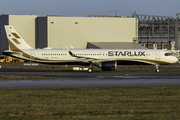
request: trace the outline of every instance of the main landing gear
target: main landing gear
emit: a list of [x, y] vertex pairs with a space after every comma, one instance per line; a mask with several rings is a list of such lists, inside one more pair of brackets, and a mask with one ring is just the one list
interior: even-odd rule
[[93, 70], [94, 64], [92, 63], [90, 63], [90, 66], [88, 70], [87, 70], [90, 74]]
[[92, 68], [89, 68], [88, 71], [90, 73], [93, 71]]
[[160, 66], [156, 65], [156, 72], [159, 73], [159, 67]]

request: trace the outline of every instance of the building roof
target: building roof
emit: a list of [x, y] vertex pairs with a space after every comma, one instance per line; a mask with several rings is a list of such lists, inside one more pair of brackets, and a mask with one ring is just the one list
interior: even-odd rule
[[87, 47], [85, 48], [90, 49], [88, 48], [99, 49], [97, 48], [102, 49], [147, 49], [147, 48], [136, 43], [132, 42], [88, 42], [87, 45]]

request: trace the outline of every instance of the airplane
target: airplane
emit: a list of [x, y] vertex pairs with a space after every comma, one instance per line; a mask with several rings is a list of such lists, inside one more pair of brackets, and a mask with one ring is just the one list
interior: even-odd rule
[[49, 47], [48, 47], [41, 49], [35, 49], [28, 45], [18, 32], [15, 30], [13, 26], [9, 25], [5, 25], [5, 27], [7, 38], [9, 45], [9, 50], [2, 51], [4, 55], [6, 55], [26, 60], [34, 62], [41, 63], [59, 65], [89, 65], [89, 69], [87, 70], [90, 74], [93, 70], [93, 67], [96, 66], [102, 69], [103, 70], [115, 70], [117, 67], [117, 65], [133, 65], [146, 64], [155, 65], [156, 67], [156, 72], [159, 72], [158, 66], [164, 64], [168, 64], [177, 63], [178, 59], [170, 53], [166, 51], [154, 49], [67, 49], [69, 48], [63, 49], [53, 49]]

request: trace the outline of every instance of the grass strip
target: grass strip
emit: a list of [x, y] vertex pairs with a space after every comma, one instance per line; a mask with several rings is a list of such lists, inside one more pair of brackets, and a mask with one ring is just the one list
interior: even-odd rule
[[106, 120], [113, 119], [121, 119], [128, 120], [132, 119], [136, 120], [143, 119], [149, 120], [156, 119], [170, 120], [171, 119], [180, 119], [180, 87], [121, 87], [119, 88], [84, 88], [50, 89], [29, 89], [21, 90], [23, 89], [13, 90], [0, 90], [0, 119], [5, 120], [21, 120], [19, 119], [28, 120], [33, 119], [42, 120], [49, 119], [47, 120], [56, 119], [71, 119], [75, 120], [84, 119], [88, 120], [95, 119], [102, 119]]
[[36, 76], [0, 76], [0, 80], [4, 80], [7, 79], [5, 80], [10, 79], [55, 79], [55, 77], [50, 77]]

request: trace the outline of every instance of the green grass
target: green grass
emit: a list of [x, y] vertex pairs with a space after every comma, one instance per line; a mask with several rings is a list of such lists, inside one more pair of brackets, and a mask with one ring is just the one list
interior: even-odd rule
[[97, 120], [101, 119], [106, 120], [113, 119], [117, 120], [121, 119], [128, 120], [142, 120], [146, 119], [147, 120], [157, 119], [168, 120], [172, 119], [172, 120], [180, 118], [180, 87], [123, 87], [119, 88], [82, 88], [60, 89], [29, 89], [21, 90], [23, 89], [15, 90], [0, 90], [0, 120], [51, 120], [58, 119], [85, 120]]
[[20, 80], [25, 79], [27, 80], [28, 79], [55, 79], [55, 77], [50, 77], [36, 76], [0, 76], [0, 80], [4, 80], [13, 79], [22, 79]]

